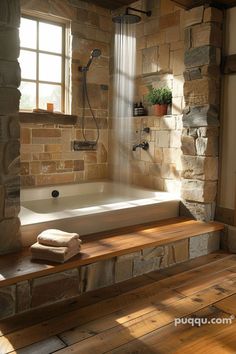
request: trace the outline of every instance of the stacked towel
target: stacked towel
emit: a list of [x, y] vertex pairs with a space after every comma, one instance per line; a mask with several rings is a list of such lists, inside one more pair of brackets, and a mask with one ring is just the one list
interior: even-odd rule
[[78, 234], [74, 233], [70, 233], [64, 232], [60, 230], [54, 229], [48, 229], [39, 234], [37, 238], [37, 242], [31, 246], [31, 250], [32, 258], [36, 259], [47, 260], [56, 262], [63, 263], [74, 256], [80, 252], [81, 241]]

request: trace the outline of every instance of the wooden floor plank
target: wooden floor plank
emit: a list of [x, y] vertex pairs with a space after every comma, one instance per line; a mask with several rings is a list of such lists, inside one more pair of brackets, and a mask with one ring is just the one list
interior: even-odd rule
[[[192, 295], [193, 294], [202, 290], [208, 286], [211, 286], [219, 284], [227, 278], [228, 279], [235, 279], [235, 275], [233, 271], [232, 273], [231, 271], [227, 269], [222, 271], [211, 274], [204, 275], [194, 279], [190, 283], [182, 285], [176, 288], [177, 291], [186, 296]], [[232, 269], [236, 271], [236, 266]]]
[[[58, 314], [62, 315], [93, 304], [97, 303], [106, 299], [114, 297], [144, 286], [154, 283], [154, 280], [143, 275], [126, 281], [104, 288], [88, 292], [81, 295], [75, 298], [51, 305], [22, 314], [9, 318], [0, 321], [0, 336], [11, 333], [12, 332], [47, 320], [58, 316]], [[159, 279], [164, 278], [164, 275], [159, 274]]]
[[[231, 325], [230, 323], [226, 324], [203, 324], [200, 326], [193, 326], [187, 323], [175, 326], [173, 322], [166, 326], [156, 330], [125, 345], [119, 347], [107, 353], [108, 354], [128, 354], [132, 353], [143, 354], [161, 354], [182, 353], [187, 343], [195, 343], [200, 341], [202, 345], [201, 349], [198, 351], [194, 351], [191, 349], [186, 353], [208, 353], [205, 348], [204, 338], [214, 337], [215, 334], [220, 332]], [[187, 317], [202, 319], [209, 321], [213, 318], [222, 319], [229, 319], [229, 315], [211, 306], [196, 312]], [[218, 348], [215, 348], [215, 354], [218, 354]], [[233, 342], [236, 343], [236, 337]], [[234, 325], [234, 321], [230, 322], [235, 326]]]
[[[219, 261], [224, 261], [230, 258], [234, 257], [236, 256], [222, 251], [218, 251], [204, 256], [198, 257], [170, 267], [162, 270], [162, 273], [166, 275], [171, 276], [182, 273], [182, 272], [189, 271], [193, 269], [201, 269], [199, 268], [204, 267], [208, 264], [209, 265], [210, 263], [215, 264]], [[154, 280], [157, 273], [156, 271], [147, 274], [148, 277], [152, 277]]]
[[[205, 273], [210, 270], [210, 268], [206, 269], [205, 267], [211, 264], [213, 265], [212, 269], [217, 270], [219, 263], [225, 262], [229, 259], [232, 259], [232, 255], [224, 252], [217, 252], [189, 261], [183, 263], [179, 265], [176, 265], [168, 269], [157, 271], [116, 284], [103, 289], [96, 290], [82, 295], [77, 298], [43, 308], [34, 310], [31, 314], [26, 313], [26, 314], [16, 316], [12, 318], [0, 321], [0, 335], [7, 334], [20, 329], [57, 316], [58, 313], [62, 314], [68, 312], [90, 305], [108, 298], [111, 298], [118, 295], [146, 285], [151, 284], [155, 281], [166, 278], [166, 272], [168, 276], [177, 274], [179, 278], [181, 273], [190, 271], [194, 269], [196, 272], [194, 279], [197, 275], [202, 266]], [[179, 284], [184, 284], [183, 280], [180, 276]], [[172, 277], [173, 283], [175, 279]], [[191, 274], [190, 279], [193, 278]], [[186, 283], [186, 277], [185, 279], [185, 285]]]
[[228, 275], [231, 276], [230, 271], [232, 269], [235, 267], [236, 259], [236, 255], [232, 255], [226, 259], [221, 259], [216, 262], [208, 264], [204, 266], [188, 270], [170, 277], [165, 278], [160, 280], [159, 284], [166, 287], [170, 287], [173, 289], [178, 289], [181, 287], [187, 286], [195, 283], [199, 281], [199, 287], [201, 284], [202, 279], [203, 281], [203, 288], [208, 286], [206, 282], [204, 284], [204, 279], [206, 278], [208, 279], [214, 275], [221, 272], [225, 269], [229, 271]]
[[[191, 328], [185, 325], [179, 328], [173, 327], [173, 322], [176, 317], [189, 316], [229, 316], [235, 311], [236, 277], [235, 267], [236, 261], [235, 256], [209, 255], [210, 264], [205, 257], [205, 266], [201, 261], [196, 263], [197, 268], [193, 269], [193, 262], [186, 264], [181, 270], [180, 266], [176, 266], [181, 273], [177, 274], [173, 267], [167, 275], [162, 272], [155, 279], [143, 277], [152, 283], [140, 282], [141, 287], [129, 290], [128, 281], [126, 282], [124, 293], [110, 290], [111, 296], [102, 301], [103, 294], [98, 302], [81, 308], [76, 306], [61, 314], [57, 313], [47, 320], [41, 320], [36, 324], [28, 326], [25, 322], [25, 327], [14, 330], [14, 323], [11, 330], [4, 336], [0, 337], [0, 354], [14, 353], [25, 353], [40, 354], [40, 351], [49, 339], [61, 337], [63, 345], [69, 343], [68, 347], [51, 350], [60, 354], [73, 353], [83, 354], [100, 353], [118, 354], [119, 353], [167, 354], [175, 353], [190, 353], [191, 342], [194, 348], [191, 352], [204, 353], [207, 347], [207, 353], [231, 353], [235, 342], [233, 334], [235, 324], [231, 327], [206, 326], [199, 328]], [[181, 294], [178, 289], [188, 292], [188, 296]], [[205, 345], [201, 344], [200, 338], [204, 338]], [[16, 321], [15, 328], [21, 324]], [[41, 354], [47, 354], [47, 345], [45, 351]], [[20, 352], [21, 348], [27, 351]]]
[[225, 299], [218, 302], [214, 304], [215, 307], [228, 313], [232, 315], [236, 316], [236, 294], [230, 296]]
[[216, 222], [205, 223], [203, 222], [185, 218], [173, 218], [156, 223], [156, 227], [139, 227], [136, 231], [130, 232], [125, 232], [125, 228], [121, 230], [112, 231], [101, 238], [101, 236], [91, 238], [91, 241], [82, 244], [81, 253], [63, 264], [57, 264], [44, 261], [32, 261], [28, 250], [13, 254], [0, 257], [0, 287], [10, 285], [20, 281], [27, 280], [65, 270], [75, 268], [79, 266], [118, 256], [137, 251], [141, 249], [162, 245], [181, 240], [191, 237], [215, 231], [219, 231], [223, 229], [223, 225]]
[[118, 324], [121, 325], [129, 321], [136, 319], [139, 321], [139, 317], [140, 318], [145, 315], [152, 315], [158, 308], [159, 304], [167, 306], [181, 299], [181, 295], [172, 290], [168, 290], [160, 292], [159, 295], [154, 295], [148, 296], [143, 300], [133, 304], [129, 304], [129, 306], [105, 316], [96, 320], [90, 322], [84, 325], [74, 328], [71, 330], [59, 334], [59, 337], [68, 345], [75, 343], [88, 338], [112, 328], [117, 326]]
[[[33, 344], [26, 347], [18, 350], [16, 351], [12, 351], [11, 354], [49, 354], [65, 347], [66, 347], [65, 343], [62, 342], [59, 338], [55, 336]], [[0, 351], [1, 353], [1, 348]]]
[[176, 301], [175, 303], [168, 306], [163, 306], [162, 310], [157, 310], [133, 320], [129, 321], [105, 331], [92, 337], [58, 351], [58, 354], [67, 354], [73, 351], [73, 352], [91, 354], [95, 352], [100, 354], [111, 351], [120, 346], [155, 330], [173, 322], [176, 317], [182, 317], [190, 314], [210, 305], [218, 300], [222, 299], [235, 292], [236, 280], [234, 282], [229, 280], [222, 283], [222, 291], [214, 288], [207, 289], [193, 296]]

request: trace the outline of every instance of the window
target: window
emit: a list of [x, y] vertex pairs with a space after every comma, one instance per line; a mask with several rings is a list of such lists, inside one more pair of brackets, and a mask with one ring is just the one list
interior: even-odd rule
[[21, 18], [20, 36], [21, 48], [19, 61], [21, 68], [21, 77], [22, 79], [20, 89], [22, 95], [20, 105], [21, 110], [31, 110], [35, 108], [39, 108], [46, 109], [49, 102], [54, 104], [54, 110], [64, 112], [65, 110], [65, 26], [62, 24], [51, 22], [31, 17], [25, 16]]

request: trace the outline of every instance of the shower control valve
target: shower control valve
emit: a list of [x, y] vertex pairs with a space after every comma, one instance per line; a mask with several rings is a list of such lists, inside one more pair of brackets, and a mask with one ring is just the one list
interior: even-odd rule
[[149, 148], [149, 143], [146, 141], [144, 141], [138, 144], [133, 145], [133, 149], [131, 150], [136, 151], [137, 148], [142, 148], [144, 150], [148, 150]]

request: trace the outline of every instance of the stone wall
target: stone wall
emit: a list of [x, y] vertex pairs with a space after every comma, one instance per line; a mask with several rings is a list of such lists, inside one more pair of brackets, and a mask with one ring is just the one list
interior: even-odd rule
[[[134, 142], [145, 141], [149, 141], [149, 150], [147, 151], [139, 149], [132, 153], [131, 167], [132, 175], [132, 183], [162, 191], [166, 191], [179, 194], [181, 182], [181, 167], [182, 169], [181, 157], [182, 153], [181, 148], [182, 115], [169, 115], [161, 117], [150, 116], [148, 117], [134, 117], [134, 127], [135, 135]], [[148, 134], [142, 130], [146, 127], [150, 127], [150, 133]]]
[[[181, 153], [182, 111], [184, 107], [183, 90], [184, 79], [183, 75], [184, 69], [184, 10], [177, 7], [171, 0], [160, 0], [156, 1], [140, 0], [131, 5], [139, 9], [152, 11], [152, 17], [147, 17], [142, 14], [142, 21], [136, 25], [137, 46], [136, 59], [136, 88], [134, 101], [138, 102], [142, 101], [147, 111], [148, 117], [133, 118], [133, 128], [132, 140], [130, 143], [131, 182], [135, 184], [159, 190], [173, 192], [180, 194], [181, 176]], [[173, 97], [173, 104], [169, 109], [168, 116], [162, 117], [158, 117], [154, 116], [153, 107], [147, 104], [145, 97], [148, 92], [147, 85], [153, 85], [153, 87], [167, 86], [172, 89]], [[132, 153], [132, 144], [139, 143], [144, 140], [148, 140], [150, 147], [148, 151], [138, 149]], [[144, 127], [149, 127], [151, 130], [149, 135], [143, 132]]]
[[62, 272], [33, 279], [29, 281], [24, 281], [0, 289], [0, 319], [8, 317], [43, 306], [46, 306], [66, 299], [75, 297], [89, 291], [104, 287], [130, 279], [134, 277], [154, 271], [164, 269], [173, 265], [210, 253], [219, 249], [219, 241], [220, 235], [218, 231], [213, 233], [192, 237], [188, 239], [162, 246], [144, 249], [136, 252], [83, 266]]
[[[71, 66], [70, 70], [71, 88], [71, 113], [79, 117], [77, 125], [73, 127], [55, 125], [45, 126], [34, 124], [21, 124], [21, 169], [23, 186], [73, 182], [80, 180], [107, 178], [108, 103], [109, 89], [109, 59], [110, 51], [109, 44], [111, 40], [111, 28], [112, 24], [110, 11], [87, 2], [78, 0], [21, 0], [21, 8], [37, 16], [37, 14], [53, 16], [65, 20], [70, 28], [71, 34]], [[75, 139], [83, 140], [81, 128], [82, 102], [82, 77], [78, 70], [79, 66], [86, 65], [91, 51], [95, 48], [99, 48], [102, 52], [101, 57], [94, 60], [87, 75], [88, 89], [91, 104], [101, 130], [98, 149], [92, 152], [73, 152], [71, 143]], [[88, 140], [96, 140], [96, 129], [87, 105], [86, 104], [85, 117], [85, 134]]]
[[185, 201], [185, 206], [195, 217], [205, 220], [210, 220], [214, 218], [214, 209], [217, 189], [218, 171], [218, 147], [220, 100], [220, 67], [222, 40], [222, 29], [223, 15], [222, 11], [213, 7], [205, 7], [201, 6], [193, 9], [185, 13], [185, 74], [184, 94], [186, 106], [183, 118], [182, 147], [183, 154], [182, 165], [183, 169], [182, 192], [182, 196]]
[[20, 22], [20, 5], [18, 0], [1, 0], [0, 5], [0, 254], [14, 251], [20, 247], [19, 234], [19, 229], [20, 223], [18, 217], [20, 206], [20, 198], [19, 161], [20, 149], [19, 139], [20, 135], [18, 111], [19, 107], [20, 92], [17, 89], [20, 83], [20, 69], [17, 59], [19, 55], [19, 35], [18, 30]]
[[[100, 140], [96, 151], [72, 151], [72, 141], [77, 140], [83, 140], [80, 126], [60, 125], [21, 124], [21, 186], [35, 186], [55, 184], [68, 183], [103, 178], [107, 178], [107, 118], [100, 118], [99, 121], [101, 139]], [[95, 139], [96, 131], [91, 121], [88, 117], [87, 122], [87, 126], [92, 128], [85, 131], [91, 140]]]

